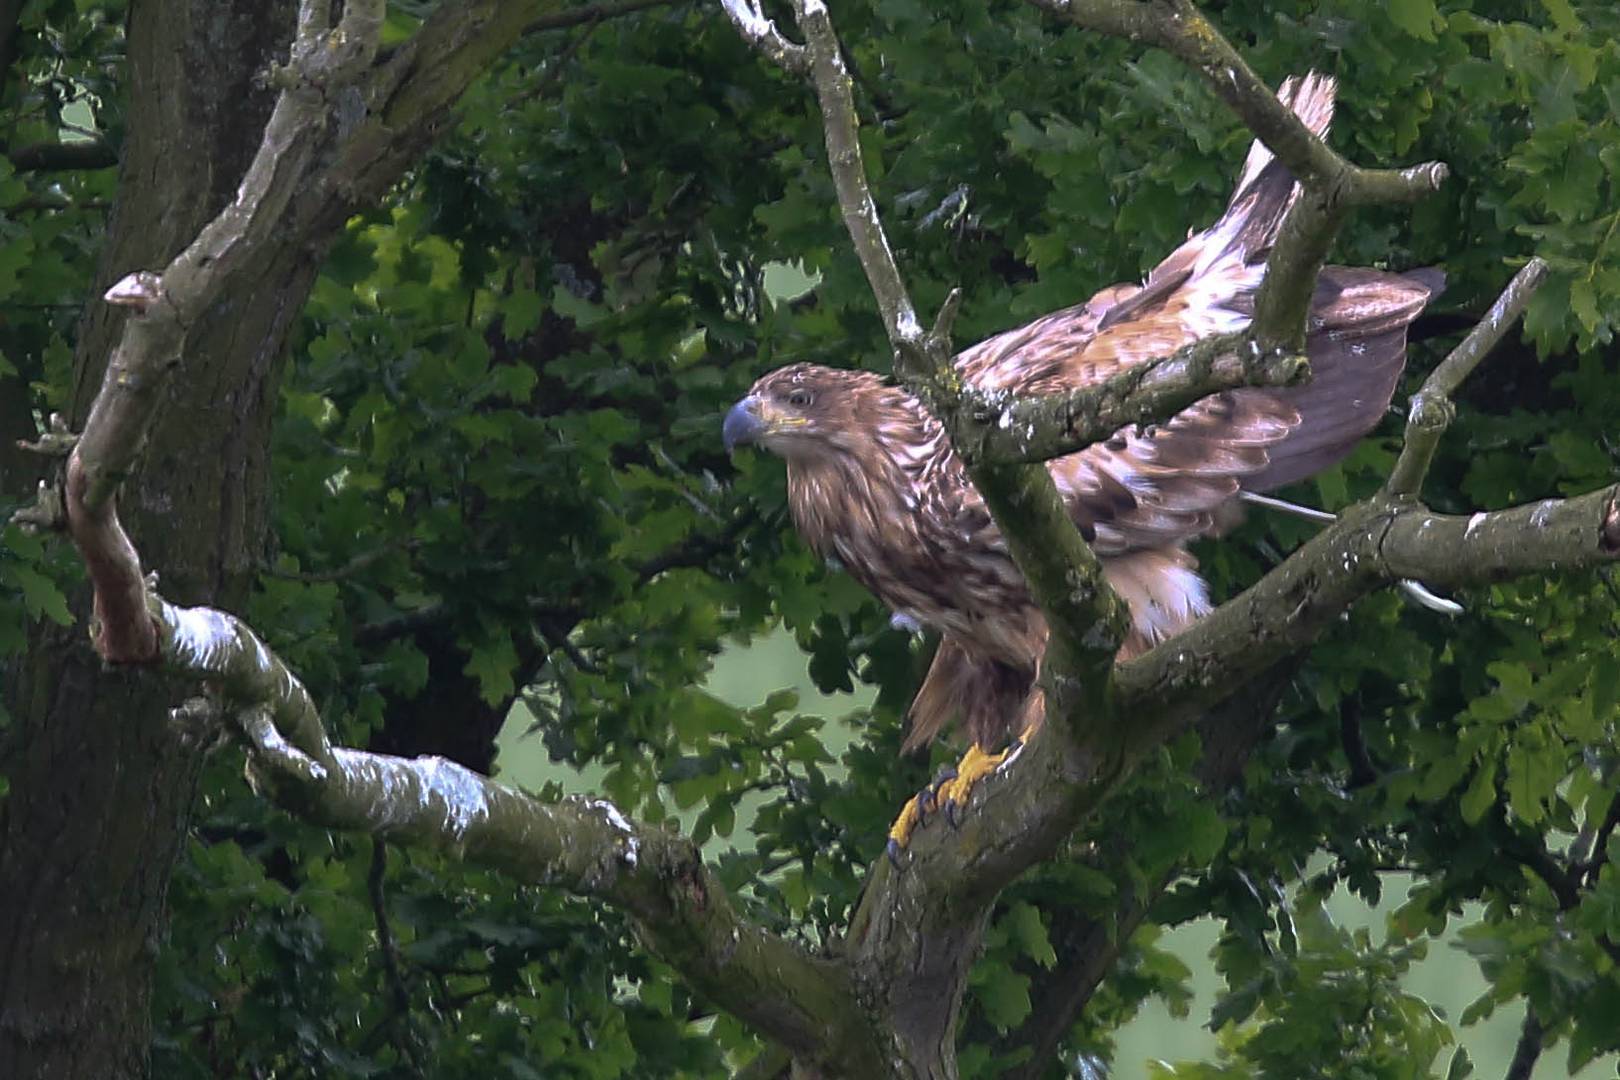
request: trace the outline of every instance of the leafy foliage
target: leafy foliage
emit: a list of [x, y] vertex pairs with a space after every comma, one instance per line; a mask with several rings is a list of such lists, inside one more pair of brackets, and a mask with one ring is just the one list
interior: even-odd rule
[[[888, 628], [887, 613], [792, 536], [778, 464], [721, 453], [717, 419], [758, 374], [790, 358], [885, 368], [881, 326], [837, 220], [813, 103], [757, 60], [713, 9], [674, 5], [526, 39], [463, 102], [459, 127], [381, 207], [351, 223], [324, 263], [288, 363], [275, 439], [276, 527], [249, 615], [310, 685], [343, 740], [440, 752], [453, 727], [474, 763], [518, 699], [554, 761], [586, 770], [627, 814], [690, 827], [750, 916], [814, 945], [840, 934], [895, 807], [928, 776], [928, 763], [898, 759], [899, 719], [927, 648]], [[1190, 778], [1201, 748], [1190, 736], [1144, 766], [1065, 860], [1037, 869], [1003, 898], [964, 1007], [962, 1073], [989, 1077], [1019, 1059], [1014, 1037], [1076, 960], [1066, 928], [1147, 907], [1063, 1048], [1065, 1060], [1108, 1061], [1114, 1032], [1153, 996], [1188, 1015], [1187, 966], [1158, 946], [1162, 929], [1206, 914], [1222, 921], [1218, 1061], [1160, 1067], [1161, 1076], [1465, 1076], [1452, 1027], [1399, 985], [1405, 967], [1455, 920], [1490, 989], [1460, 1023], [1527, 1001], [1574, 1068], [1618, 1048], [1620, 888], [1615, 835], [1616, 587], [1591, 575], [1481, 588], [1454, 622], [1383, 595], [1363, 605], [1287, 681], [1276, 729], [1230, 791], [1204, 791]], [[172, 895], [173, 929], [161, 952], [156, 1071], [163, 1075], [722, 1076], [754, 1052], [755, 1040], [638, 949], [620, 916], [416, 852], [377, 857], [369, 844], [300, 827], [264, 810], [224, 761], [213, 764]], [[1334, 257], [1357, 264], [1445, 266], [1450, 291], [1419, 331], [1411, 368], [1425, 371], [1525, 256], [1540, 253], [1557, 271], [1529, 315], [1527, 341], [1488, 361], [1441, 452], [1426, 495], [1438, 509], [1466, 512], [1592, 489], [1616, 476], [1611, 420], [1620, 410], [1611, 340], [1620, 300], [1618, 21], [1610, 4], [1338, 3], [1225, 4], [1219, 20], [1268, 79], [1315, 66], [1342, 80], [1337, 144], [1367, 164], [1445, 159], [1456, 177], [1434, 200], [1355, 217]], [[1248, 138], [1197, 82], [1166, 57], [1063, 29], [1007, 0], [838, 5], [877, 191], [903, 266], [925, 310], [961, 285], [965, 342], [1137, 276], [1220, 205]], [[111, 171], [19, 172], [0, 157], [0, 390], [23, 384], [39, 414], [66, 401], [75, 308], [86, 297]], [[117, 4], [27, 4], [20, 94], [5, 98], [6, 147], [52, 141], [85, 122], [116, 147], [126, 95]], [[790, 695], [734, 708], [702, 687], [714, 657], [783, 624], [823, 690], [873, 686], [877, 703], [835, 723], [799, 714]], [[64, 569], [34, 539], [0, 536], [0, 658], [18, 650], [25, 618], [63, 618]], [[1248, 585], [1310, 533], [1300, 522], [1263, 517], [1200, 553], [1219, 595]], [[1382, 944], [1332, 925], [1321, 902], [1338, 885], [1375, 900], [1393, 867], [1417, 881]], [[1371, 490], [1392, 463], [1392, 424], [1302, 496], [1334, 507]], [[766, 271], [792, 261], [816, 283], [795, 300], [769, 294]], [[389, 33], [405, 38], [427, 5], [393, 4]]]

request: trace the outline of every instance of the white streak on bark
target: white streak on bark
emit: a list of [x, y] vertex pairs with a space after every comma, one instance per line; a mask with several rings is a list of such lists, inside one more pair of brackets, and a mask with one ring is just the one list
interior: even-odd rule
[[173, 628], [168, 643], [169, 659], [189, 670], [215, 674], [221, 670], [221, 662], [237, 642], [232, 622], [221, 612], [208, 607], [181, 608], [164, 602], [163, 620]]

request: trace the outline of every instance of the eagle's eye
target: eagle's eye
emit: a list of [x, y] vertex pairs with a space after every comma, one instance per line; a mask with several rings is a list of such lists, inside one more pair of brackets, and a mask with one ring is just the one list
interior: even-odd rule
[[787, 396], [787, 400], [790, 405], [799, 408], [807, 407], [813, 400], [813, 394], [806, 388], [800, 387], [792, 390]]

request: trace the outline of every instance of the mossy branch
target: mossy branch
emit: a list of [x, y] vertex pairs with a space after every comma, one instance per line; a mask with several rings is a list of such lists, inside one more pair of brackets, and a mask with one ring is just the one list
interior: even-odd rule
[[222, 611], [171, 606], [153, 594], [150, 609], [161, 640], [163, 667], [206, 683], [214, 708], [185, 707], [188, 724], [207, 714], [222, 718], [248, 752], [248, 776], [258, 792], [306, 823], [432, 846], [525, 883], [553, 886], [613, 904], [630, 915], [641, 941], [701, 993], [809, 1061], [830, 1063], [843, 1075], [884, 1075], [878, 1034], [857, 1003], [846, 969], [744, 920], [689, 838], [634, 822], [605, 800], [576, 798], [549, 804], [440, 757], [404, 758], [334, 746], [325, 735], [316, 704], [293, 673], [245, 623]]
[[1060, 393], [1030, 396], [994, 396], [964, 392], [965, 406], [957, 412], [952, 444], [970, 460], [994, 464], [1044, 461], [1075, 452], [1105, 440], [1126, 426], [1160, 424], [1208, 395], [1249, 386], [1282, 387], [1303, 383], [1310, 375], [1307, 359], [1293, 350], [1262, 351], [1246, 331], [1197, 340], [1169, 355], [1130, 366], [1101, 382]]
[[1130, 740], [1145, 747], [1158, 744], [1191, 714], [1216, 702], [1283, 657], [1303, 651], [1355, 601], [1377, 589], [1406, 578], [1443, 588], [1461, 588], [1523, 576], [1586, 569], [1620, 559], [1620, 489], [1619, 485], [1569, 499], [1552, 499], [1514, 508], [1468, 516], [1437, 514], [1412, 500], [1378, 497], [1356, 505], [1248, 590], [1140, 658], [1120, 666], [1117, 676], [1122, 713], [1150, 720], [1134, 727]]

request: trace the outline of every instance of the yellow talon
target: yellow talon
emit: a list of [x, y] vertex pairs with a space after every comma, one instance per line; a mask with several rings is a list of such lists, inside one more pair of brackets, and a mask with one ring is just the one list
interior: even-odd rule
[[976, 744], [972, 745], [954, 769], [945, 769], [935, 781], [906, 802], [889, 831], [886, 850], [889, 857], [898, 867], [900, 853], [907, 847], [914, 831], [925, 823], [927, 814], [937, 807], [943, 807], [947, 818], [953, 826], [959, 823], [959, 816], [980, 781], [1011, 760], [1038, 728], [1038, 723], [1029, 725], [1007, 748], [996, 753], [988, 753]]
[[931, 788], [926, 788], [922, 792], [908, 800], [889, 830], [886, 850], [890, 859], [898, 867], [900, 853], [909, 843], [912, 832], [926, 819], [922, 804], [923, 797], [931, 795]]
[[936, 790], [936, 799], [943, 805], [947, 818], [953, 825], [957, 824], [959, 812], [965, 808], [975, 786], [986, 776], [992, 773], [1006, 761], [1012, 749], [1003, 750], [994, 754], [987, 753], [975, 743], [969, 749], [955, 769], [955, 776], [941, 784]]

